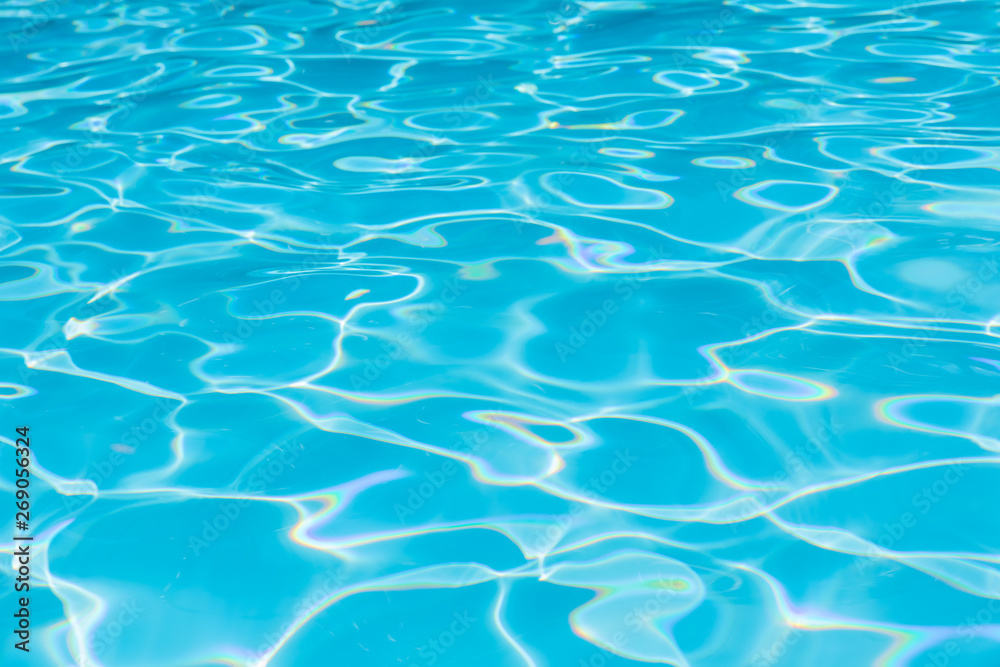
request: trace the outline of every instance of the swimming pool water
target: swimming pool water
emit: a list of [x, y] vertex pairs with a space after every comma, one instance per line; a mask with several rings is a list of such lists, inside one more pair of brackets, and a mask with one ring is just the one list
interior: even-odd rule
[[[1000, 5], [994, 2], [614, 1], [168, 1], [6, 2], [0, 6], [0, 121], [0, 401], [3, 487], [2, 664], [74, 666], [594, 667], [658, 664], [699, 667], [1000, 666], [1000, 515], [996, 510], [1000, 381]], [[16, 649], [17, 576], [15, 427], [31, 433], [31, 653]]]

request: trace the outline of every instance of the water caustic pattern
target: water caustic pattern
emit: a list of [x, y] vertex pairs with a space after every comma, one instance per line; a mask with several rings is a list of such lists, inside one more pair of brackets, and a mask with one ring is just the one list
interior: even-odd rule
[[[281, 666], [582, 666], [661, 664], [717, 667], [993, 666], [1000, 664], [1000, 520], [995, 501], [1000, 471], [1000, 267], [1000, 9], [995, 2], [542, 2], [221, 2], [49, 2], [3, 3], [0, 174], [0, 373], [4, 504], [13, 516], [15, 425], [32, 427], [32, 653], [15, 650], [4, 612], [3, 664], [128, 667]], [[4, 565], [3, 609], [15, 608], [13, 557]], [[11, 523], [0, 544], [12, 556]]]

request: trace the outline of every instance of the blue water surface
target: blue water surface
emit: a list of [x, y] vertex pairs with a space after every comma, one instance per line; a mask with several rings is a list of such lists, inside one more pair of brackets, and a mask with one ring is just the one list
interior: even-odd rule
[[[0, 4], [0, 391], [3, 665], [105, 667], [593, 667], [653, 664], [700, 667], [1000, 666], [1000, 342], [1000, 3], [980, 1], [598, 1], [346, 0], [299, 2], [22, 0]], [[31, 654], [14, 649], [16, 427], [31, 431]]]

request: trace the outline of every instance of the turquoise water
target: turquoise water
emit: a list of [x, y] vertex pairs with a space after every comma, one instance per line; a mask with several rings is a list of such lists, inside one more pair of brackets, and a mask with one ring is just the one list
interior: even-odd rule
[[[1000, 517], [997, 512], [1000, 270], [1000, 5], [990, 2], [470, 2], [53, 2], [5, 2], [0, 9], [0, 112], [6, 140], [0, 148], [0, 421], [4, 554], [14, 555], [13, 535], [32, 534], [30, 655], [14, 647], [17, 562], [2, 560], [2, 665], [100, 666], [590, 667], [661, 664], [707, 667], [997, 666], [1000, 662]], [[30, 427], [30, 529], [15, 529], [15, 427]]]

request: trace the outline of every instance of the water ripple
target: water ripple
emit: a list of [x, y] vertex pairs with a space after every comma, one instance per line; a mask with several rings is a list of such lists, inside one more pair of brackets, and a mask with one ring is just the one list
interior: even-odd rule
[[[1000, 526], [986, 499], [997, 480], [1000, 268], [999, 7], [983, 0], [878, 7], [861, 3], [530, 0], [500, 7], [387, 0], [317, 2], [75, 3], [27, 0], [4, 7], [0, 119], [12, 140], [0, 153], [0, 300], [7, 311], [0, 344], [0, 401], [8, 420], [32, 426], [32, 629], [37, 664], [88, 666], [434, 665], [991, 666], [1000, 662]], [[0, 649], [5, 665], [24, 662], [9, 640]], [[4, 475], [1, 492], [14, 500], [15, 478]]]

